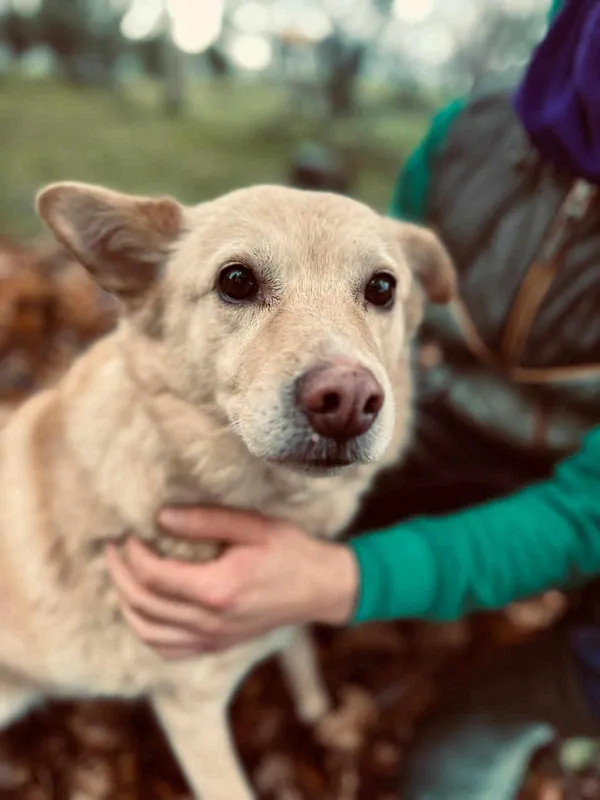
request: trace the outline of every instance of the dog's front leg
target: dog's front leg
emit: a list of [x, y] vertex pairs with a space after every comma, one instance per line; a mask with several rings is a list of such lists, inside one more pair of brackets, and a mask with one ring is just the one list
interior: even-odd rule
[[237, 756], [230, 733], [226, 703], [213, 700], [200, 702], [197, 706], [180, 698], [162, 695], [152, 697], [153, 706], [169, 740], [173, 750], [197, 800], [255, 800], [256, 796], [247, 782]]
[[294, 701], [299, 718], [306, 723], [313, 724], [322, 718], [331, 708], [331, 700], [323, 680], [312, 635], [308, 629], [300, 627], [295, 630], [293, 640], [280, 654], [281, 663]]

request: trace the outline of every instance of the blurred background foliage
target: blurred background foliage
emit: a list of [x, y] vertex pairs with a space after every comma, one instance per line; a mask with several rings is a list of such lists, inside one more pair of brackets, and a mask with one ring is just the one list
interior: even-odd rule
[[383, 210], [389, 198], [395, 173], [425, 130], [433, 110], [450, 97], [467, 91], [480, 76], [524, 62], [543, 30], [547, 3], [537, 0], [393, 0], [77, 0], [0, 0], [0, 234], [29, 238], [41, 230], [33, 212], [33, 195], [42, 184], [66, 178], [103, 183], [130, 192], [169, 192], [188, 202], [197, 202], [236, 187], [258, 182], [314, 183], [320, 173], [323, 184], [350, 193]]

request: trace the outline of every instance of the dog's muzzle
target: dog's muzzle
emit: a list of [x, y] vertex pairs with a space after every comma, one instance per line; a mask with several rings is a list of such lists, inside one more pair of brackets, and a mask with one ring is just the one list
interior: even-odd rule
[[340, 358], [313, 366], [297, 378], [292, 389], [297, 422], [293, 445], [285, 455], [277, 460], [293, 468], [315, 474], [332, 474], [354, 464], [370, 461], [365, 439], [378, 417], [384, 403], [384, 392], [377, 380], [369, 370], [357, 362], [346, 358]]
[[322, 437], [344, 444], [366, 433], [373, 425], [383, 405], [384, 399], [383, 390], [370, 371], [360, 364], [344, 359], [338, 360], [315, 366], [297, 379], [297, 405], [306, 417], [314, 433]]

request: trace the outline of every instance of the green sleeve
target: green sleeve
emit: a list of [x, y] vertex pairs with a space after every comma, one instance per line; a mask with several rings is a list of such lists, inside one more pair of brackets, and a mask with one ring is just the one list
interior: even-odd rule
[[548, 14], [548, 21], [553, 22], [555, 18], [564, 6], [566, 0], [552, 0]]
[[361, 622], [378, 619], [421, 618], [439, 621], [456, 619], [472, 611], [500, 608], [512, 601], [532, 596], [550, 588], [569, 587], [581, 584], [600, 572], [600, 426], [589, 434], [579, 452], [559, 465], [553, 477], [507, 498], [441, 518], [419, 519], [355, 539], [350, 543], [359, 564], [360, 588], [354, 622]]
[[428, 193], [433, 165], [433, 161], [445, 142], [448, 132], [453, 121], [466, 104], [466, 99], [456, 99], [436, 114], [425, 137], [409, 157], [398, 175], [389, 209], [390, 216], [416, 223], [426, 222]]

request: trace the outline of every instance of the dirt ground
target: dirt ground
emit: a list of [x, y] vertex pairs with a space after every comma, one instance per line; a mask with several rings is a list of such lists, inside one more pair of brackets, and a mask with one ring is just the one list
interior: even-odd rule
[[[385, 623], [345, 632], [318, 632], [323, 669], [333, 695], [346, 709], [346, 720], [340, 720], [336, 750], [320, 746], [311, 730], [304, 729], [297, 721], [276, 663], [271, 661], [254, 672], [239, 692], [232, 710], [235, 735], [244, 764], [263, 800], [391, 800], [399, 797], [397, 786], [402, 761], [420, 717], [432, 706], [449, 670], [463, 672], [466, 683], [472, 669], [494, 655], [499, 644], [480, 632], [471, 647], [452, 647], [450, 636], [440, 647], [419, 645], [417, 628]], [[41, 709], [0, 737], [0, 797], [4, 800], [190, 800], [185, 782], [147, 705], [89, 702], [56, 705]], [[561, 774], [555, 759], [539, 757], [519, 800], [597, 800], [600, 796], [600, 774], [588, 769], [578, 775]], [[357, 721], [362, 732], [357, 737]]]

